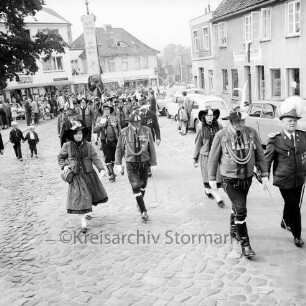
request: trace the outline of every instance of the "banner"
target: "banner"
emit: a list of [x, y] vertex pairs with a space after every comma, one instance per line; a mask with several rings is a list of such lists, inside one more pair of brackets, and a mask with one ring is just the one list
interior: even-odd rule
[[88, 74], [89, 76], [93, 76], [100, 77], [100, 67], [98, 57], [97, 44], [96, 40], [95, 25], [95, 16], [92, 14], [88, 15], [86, 15], [82, 16], [83, 27], [84, 33], [85, 46], [87, 63], [88, 70]]

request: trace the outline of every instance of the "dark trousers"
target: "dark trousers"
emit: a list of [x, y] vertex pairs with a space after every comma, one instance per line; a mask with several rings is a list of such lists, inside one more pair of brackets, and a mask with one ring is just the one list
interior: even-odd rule
[[128, 176], [129, 181], [132, 187], [133, 192], [136, 197], [136, 200], [141, 213], [146, 210], [145, 204], [143, 199], [144, 197], [145, 189], [147, 185], [148, 177], [148, 170], [149, 166], [150, 166], [148, 162], [126, 162], [126, 168]]
[[300, 186], [295, 188], [289, 189], [284, 189], [280, 188], [280, 191], [283, 198], [285, 202], [284, 207], [283, 214], [283, 218], [287, 226], [289, 226], [294, 237], [299, 238], [301, 237], [301, 216], [299, 204], [300, 202], [301, 193], [303, 185]]
[[101, 147], [105, 157], [105, 163], [107, 164], [111, 163], [115, 161], [115, 155], [117, 143], [117, 141], [111, 141], [101, 140]]
[[56, 109], [54, 109], [54, 116], [57, 117], [58, 115], [58, 110]]
[[21, 146], [21, 142], [17, 142], [13, 144], [13, 146], [15, 153], [16, 157], [20, 159], [22, 158]]
[[30, 152], [31, 150], [31, 156], [33, 156], [33, 152], [34, 152], [36, 156], [37, 154], [37, 149], [36, 144], [37, 144], [36, 140], [34, 140], [30, 139], [29, 142]]
[[84, 139], [89, 142], [91, 142], [92, 128], [92, 126], [88, 126], [88, 128], [87, 126], [88, 132]]
[[252, 177], [245, 179], [235, 179], [223, 177], [223, 186], [224, 190], [227, 194], [232, 203], [232, 214], [231, 218], [233, 218], [236, 226], [238, 235], [241, 239], [242, 243], [248, 243], [249, 241], [248, 233], [246, 223], [247, 212], [246, 203], [248, 192], [252, 182]]
[[26, 120], [27, 126], [30, 126], [31, 124], [31, 120], [32, 114], [31, 113], [27, 113], [26, 116]]
[[34, 123], [37, 124], [39, 123], [39, 113], [34, 113]]

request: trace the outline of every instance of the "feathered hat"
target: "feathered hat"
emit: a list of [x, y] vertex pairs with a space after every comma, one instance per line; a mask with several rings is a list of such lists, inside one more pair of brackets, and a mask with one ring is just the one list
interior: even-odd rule
[[279, 119], [282, 120], [282, 119], [287, 117], [291, 118], [300, 119], [303, 112], [304, 104], [304, 100], [298, 96], [293, 96], [286, 98], [284, 102], [280, 105], [278, 110], [279, 114]]

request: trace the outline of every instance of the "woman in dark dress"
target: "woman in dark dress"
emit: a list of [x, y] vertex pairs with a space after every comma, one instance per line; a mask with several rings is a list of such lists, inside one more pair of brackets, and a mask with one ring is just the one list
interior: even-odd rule
[[[92, 211], [92, 205], [96, 206], [97, 205], [108, 201], [107, 194], [102, 184], [101, 179], [105, 174], [104, 166], [101, 160], [98, 156], [92, 144], [84, 140], [84, 137], [88, 131], [86, 127], [84, 127], [80, 121], [75, 121], [71, 129], [66, 132], [66, 137], [71, 140], [65, 143], [64, 144], [58, 156], [58, 162], [62, 170], [66, 170], [71, 169], [74, 175], [72, 180], [68, 187], [67, 206], [67, 213], [72, 214], [79, 214], [81, 218], [81, 230], [85, 233], [87, 228], [86, 219], [91, 219], [91, 217], [87, 214]], [[94, 164], [100, 173], [100, 179], [97, 174], [93, 167]]]

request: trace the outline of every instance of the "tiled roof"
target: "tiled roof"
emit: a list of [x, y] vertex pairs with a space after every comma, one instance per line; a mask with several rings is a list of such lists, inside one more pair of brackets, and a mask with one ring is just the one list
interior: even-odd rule
[[[115, 28], [109, 27], [107, 31], [103, 28], [96, 28], [96, 34], [98, 46], [99, 54], [101, 56], [107, 56], [130, 55], [150, 55], [159, 53], [159, 51], [152, 48], [143, 43], [123, 29], [121, 28]], [[84, 34], [82, 34], [71, 44], [70, 49], [85, 49]], [[116, 46], [117, 42], [121, 42], [126, 46]]]
[[238, 13], [246, 9], [250, 9], [250, 10], [255, 6], [262, 4], [265, 4], [272, 1], [270, 0], [223, 0], [214, 13], [213, 19], [222, 18], [220, 17], [225, 17], [232, 14]]

